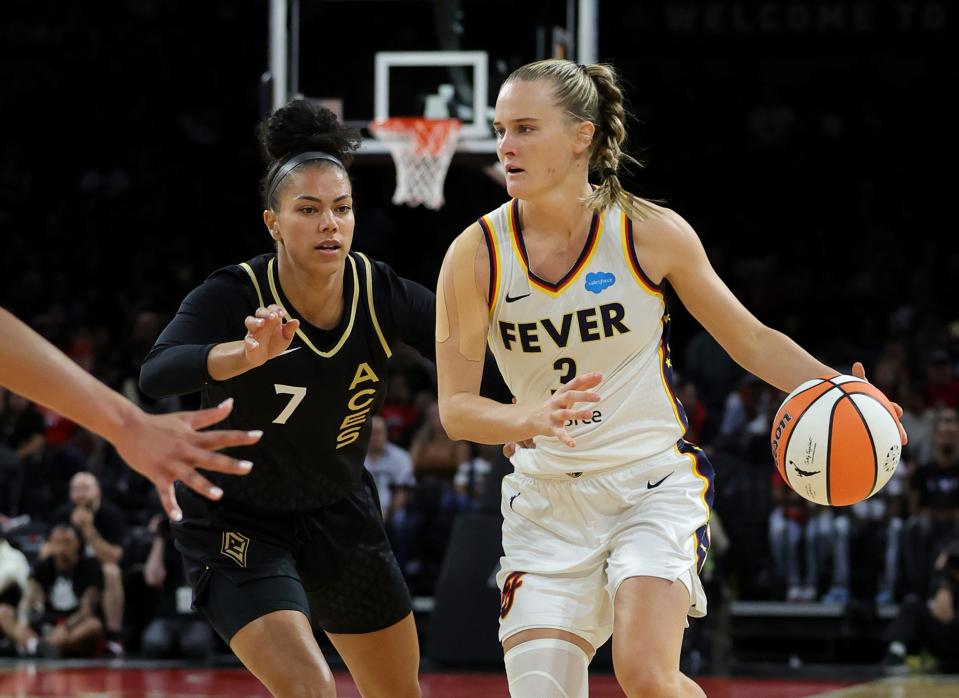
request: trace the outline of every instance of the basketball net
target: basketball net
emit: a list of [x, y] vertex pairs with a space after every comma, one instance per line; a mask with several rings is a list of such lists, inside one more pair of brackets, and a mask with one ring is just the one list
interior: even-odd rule
[[443, 186], [450, 163], [457, 146], [461, 123], [458, 119], [432, 119], [420, 117], [393, 117], [371, 122], [370, 129], [374, 136], [385, 144], [392, 156], [397, 170], [397, 184], [392, 200], [394, 204], [422, 205], [433, 210], [439, 209], [444, 205]]

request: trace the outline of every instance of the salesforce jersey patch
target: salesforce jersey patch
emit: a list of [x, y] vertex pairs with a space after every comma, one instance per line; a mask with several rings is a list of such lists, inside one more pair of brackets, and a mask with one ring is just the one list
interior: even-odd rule
[[591, 272], [586, 274], [585, 288], [592, 293], [598, 294], [615, 283], [616, 279], [615, 274], [608, 272]]

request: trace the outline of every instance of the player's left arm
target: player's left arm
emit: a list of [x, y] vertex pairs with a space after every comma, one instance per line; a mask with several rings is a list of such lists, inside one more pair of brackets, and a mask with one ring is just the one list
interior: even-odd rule
[[710, 263], [699, 237], [684, 219], [672, 211], [664, 211], [662, 215], [634, 224], [634, 239], [638, 253], [645, 260], [652, 260], [651, 270], [669, 282], [687, 309], [719, 343], [739, 365], [774, 386], [788, 393], [801, 383], [812, 378], [838, 375], [837, 371], [818, 361], [785, 335], [764, 325], [739, 301], [717, 274]]
[[[690, 312], [739, 365], [768, 383], [788, 393], [804, 381], [819, 377], [833, 377], [839, 372], [817, 360], [786, 335], [763, 324], [739, 301], [718, 275], [710, 263], [700, 239], [689, 223], [673, 211], [664, 210], [663, 214], [634, 224], [634, 244], [641, 257], [652, 261], [655, 277], [667, 280]], [[865, 378], [864, 367], [858, 361], [853, 368], [854, 375]], [[904, 443], [906, 434], [900, 425]]]

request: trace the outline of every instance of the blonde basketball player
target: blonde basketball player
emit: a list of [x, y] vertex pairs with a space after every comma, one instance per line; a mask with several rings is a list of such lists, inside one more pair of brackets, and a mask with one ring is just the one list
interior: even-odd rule
[[[837, 374], [783, 335], [763, 325], [741, 305], [712, 269], [696, 233], [678, 214], [624, 193], [617, 177], [625, 138], [623, 98], [612, 68], [553, 60], [529, 64], [515, 71], [501, 87], [494, 112], [499, 154], [513, 199], [465, 230], [448, 249], [438, 284], [437, 345], [441, 418], [451, 438], [486, 443], [518, 442], [532, 438], [536, 448], [518, 448], [511, 458], [516, 472], [504, 478], [501, 630], [510, 694], [516, 698], [581, 698], [588, 695], [587, 666], [596, 649], [612, 637], [616, 677], [628, 696], [704, 696], [702, 690], [678, 669], [686, 617], [706, 614], [706, 600], [698, 575], [709, 545], [708, 525], [713, 494], [712, 467], [700, 449], [684, 441], [685, 415], [672, 390], [664, 285], [670, 283], [687, 308], [743, 367], [786, 392], [811, 377]], [[500, 404], [478, 396], [487, 341], [517, 404]], [[587, 178], [592, 170], [601, 183], [594, 189]]]

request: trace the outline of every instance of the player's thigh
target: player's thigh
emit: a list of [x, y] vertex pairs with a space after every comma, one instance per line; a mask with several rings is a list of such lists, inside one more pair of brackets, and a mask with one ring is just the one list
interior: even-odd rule
[[315, 639], [309, 620], [301, 611], [279, 610], [260, 617], [248, 623], [235, 633], [230, 640], [230, 647], [240, 660], [274, 696], [315, 696], [319, 698], [333, 698], [336, 694], [334, 679]]
[[408, 613], [404, 618], [390, 626], [376, 631], [363, 633], [327, 633], [336, 650], [343, 659], [364, 698], [420, 698], [418, 675], [420, 657], [417, 633], [412, 613]]
[[688, 587], [681, 580], [671, 581], [657, 577], [632, 577], [619, 584], [614, 601], [613, 659], [616, 677], [628, 694], [643, 694], [645, 687], [654, 689], [680, 679], [679, 671], [680, 653], [690, 599]]
[[514, 633], [502, 643], [504, 654], [513, 648], [525, 642], [540, 639], [555, 639], [564, 640], [573, 644], [580, 648], [591, 661], [596, 651], [592, 643], [575, 633], [557, 628], [531, 628]]

